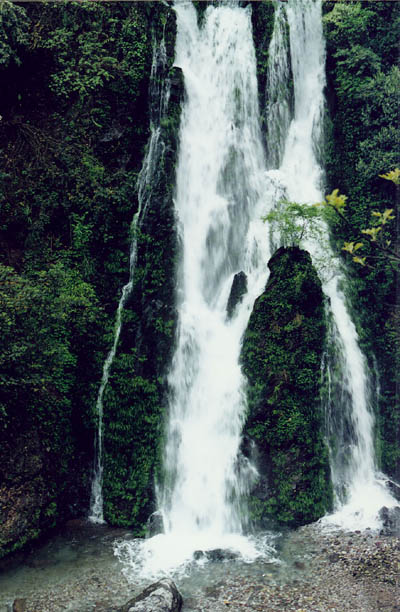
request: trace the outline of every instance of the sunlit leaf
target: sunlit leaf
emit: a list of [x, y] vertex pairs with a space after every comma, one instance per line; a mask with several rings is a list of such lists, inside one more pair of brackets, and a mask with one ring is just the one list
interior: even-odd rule
[[395, 168], [395, 169], [385, 174], [379, 175], [379, 177], [392, 181], [395, 185], [400, 185], [400, 168]]
[[334, 208], [339, 212], [345, 208], [346, 204], [347, 196], [343, 195], [339, 195], [339, 191], [338, 189], [334, 189], [331, 194], [327, 195], [326, 198], [327, 203]]
[[372, 227], [374, 228], [370, 228], [363, 230], [361, 230], [362, 233], [370, 236], [371, 237], [371, 241], [375, 242], [376, 241], [378, 232], [383, 228], [379, 227]]
[[393, 211], [393, 209], [385, 209], [385, 210], [382, 216], [382, 224], [385, 224], [390, 220], [394, 219], [395, 217], [396, 216], [392, 215]]
[[344, 242], [344, 247], [343, 245], [342, 250], [349, 252], [349, 253], [353, 253], [354, 251], [354, 242]]
[[360, 258], [362, 257], [356, 256], [352, 258], [354, 262], [364, 266], [366, 265], [366, 257]]

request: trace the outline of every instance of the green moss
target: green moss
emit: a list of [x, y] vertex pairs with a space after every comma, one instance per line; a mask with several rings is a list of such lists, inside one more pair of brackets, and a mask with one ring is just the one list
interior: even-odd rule
[[242, 353], [243, 368], [248, 380], [248, 414], [244, 429], [245, 436], [256, 443], [255, 457], [261, 476], [250, 501], [250, 508], [257, 522], [275, 522], [282, 525], [294, 526], [316, 520], [330, 508], [332, 498], [327, 451], [323, 441], [321, 412], [319, 396], [320, 366], [324, 342], [325, 324], [321, 286], [308, 255], [296, 248], [278, 250], [270, 263], [271, 275], [265, 291], [256, 302], [244, 338]]

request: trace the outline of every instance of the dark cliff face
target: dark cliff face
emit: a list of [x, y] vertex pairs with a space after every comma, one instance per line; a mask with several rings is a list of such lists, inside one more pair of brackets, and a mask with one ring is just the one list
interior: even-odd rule
[[251, 454], [260, 472], [260, 478], [253, 491], [250, 501], [250, 508], [257, 523], [295, 526], [317, 520], [329, 509], [331, 502], [331, 490], [327, 452], [322, 435], [323, 422], [319, 400], [320, 368], [325, 332], [323, 297], [320, 283], [307, 253], [295, 247], [278, 250], [269, 263], [271, 274], [264, 293], [257, 299], [244, 337], [241, 360], [247, 379], [248, 414], [244, 429], [244, 452]]
[[147, 519], [154, 510], [154, 483], [159, 474], [166, 412], [166, 387], [165, 376], [172, 357], [177, 317], [175, 305], [176, 263], [178, 248], [173, 198], [175, 185], [175, 169], [177, 156], [180, 113], [183, 95], [183, 76], [180, 69], [171, 67], [173, 55], [160, 79], [170, 79], [171, 85], [168, 108], [158, 127], [160, 131], [159, 143], [154, 162], [155, 171], [151, 177], [151, 193], [138, 231], [137, 258], [133, 279], [133, 289], [125, 308], [119, 348], [113, 366], [104, 402], [105, 418], [105, 474], [104, 479], [105, 519], [114, 524], [130, 526], [139, 535], [143, 535]]

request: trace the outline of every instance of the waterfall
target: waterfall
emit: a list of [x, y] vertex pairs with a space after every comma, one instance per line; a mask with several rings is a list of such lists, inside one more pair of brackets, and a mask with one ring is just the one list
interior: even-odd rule
[[[177, 294], [178, 322], [176, 348], [169, 373], [169, 416], [167, 425], [163, 477], [156, 487], [159, 509], [162, 514], [165, 532], [145, 541], [139, 552], [134, 544], [117, 546], [116, 554], [138, 571], [138, 559], [142, 558], [145, 573], [152, 574], [179, 566], [193, 559], [193, 552], [220, 548], [237, 550], [248, 560], [258, 554], [253, 541], [245, 537], [247, 514], [243, 499], [257, 476], [256, 470], [239, 451], [245, 408], [244, 378], [239, 363], [241, 340], [256, 298], [264, 289], [268, 275], [269, 246], [268, 229], [262, 219], [270, 207], [269, 183], [265, 174], [265, 161], [259, 119], [256, 61], [251, 28], [251, 8], [241, 8], [235, 2], [207, 8], [200, 29], [194, 5], [186, 2], [176, 2], [177, 32], [175, 64], [183, 70], [186, 95], [181, 114], [180, 147], [177, 168], [175, 205], [181, 249]], [[247, 277], [247, 291], [228, 317], [227, 306], [233, 281], [238, 272]]]
[[[336, 500], [335, 513], [331, 518], [332, 522], [351, 529], [378, 526], [378, 512], [381, 507], [394, 505], [394, 501], [384, 486], [375, 464], [374, 447], [374, 422], [370, 379], [366, 360], [360, 349], [357, 333], [343, 291], [346, 281], [339, 262], [333, 255], [329, 242], [328, 228], [321, 222], [319, 229], [319, 240], [309, 239], [302, 244], [310, 253], [321, 278], [324, 293], [327, 299], [327, 316], [329, 323], [327, 354], [325, 359], [326, 381], [329, 386], [326, 404], [327, 438], [330, 450], [332, 478]], [[323, 90], [325, 85], [325, 51], [321, 19], [321, 0], [306, 0], [299, 2], [292, 0], [277, 10], [275, 30], [270, 49], [270, 71], [272, 75], [267, 82], [274, 84], [273, 95], [279, 88], [279, 80], [287, 78], [289, 52], [294, 86], [294, 114], [287, 130], [280, 169], [268, 172], [284, 191], [288, 201], [313, 204], [322, 200], [323, 170], [320, 163], [324, 106]], [[282, 129], [270, 128], [267, 133], [279, 136], [275, 144], [279, 152], [282, 146], [282, 135], [287, 125], [287, 115], [274, 112], [267, 121], [280, 121]], [[289, 50], [282, 28], [284, 10], [289, 26]]]
[[[231, 322], [226, 317], [227, 301], [234, 274], [244, 270], [248, 278], [249, 293], [254, 297], [263, 289], [267, 253], [257, 242], [251, 225], [262, 212], [264, 159], [258, 121], [257, 88], [254, 51], [251, 36], [250, 13], [234, 7], [222, 7], [218, 10], [208, 10], [203, 28], [199, 31], [194, 7], [177, 4], [178, 22], [176, 64], [182, 68], [185, 78], [187, 102], [182, 111], [181, 144], [178, 165], [176, 207], [183, 250], [181, 271], [178, 344], [169, 376], [170, 394], [170, 413], [165, 460], [166, 484], [159, 497], [167, 533], [181, 533], [186, 540], [194, 533], [204, 535], [213, 547], [219, 534], [241, 532], [239, 501], [245, 486], [235, 467], [243, 420], [244, 402], [242, 388], [243, 381], [238, 361], [241, 337], [247, 317]], [[249, 314], [248, 298], [240, 306]]]
[[134, 216], [131, 226], [132, 239], [130, 248], [129, 281], [123, 286], [115, 318], [113, 345], [104, 362], [101, 381], [98, 392], [96, 404], [96, 414], [98, 419], [94, 450], [94, 466], [92, 484], [89, 520], [94, 523], [104, 523], [103, 508], [103, 399], [105, 390], [108, 383], [110, 372], [116, 353], [122, 325], [122, 314], [126, 303], [132, 291], [137, 254], [138, 240], [138, 233], [146, 214], [147, 209], [152, 197], [152, 188], [161, 157], [164, 152], [164, 145], [161, 135], [160, 123], [166, 114], [168, 106], [170, 90], [170, 81], [165, 75], [167, 67], [167, 58], [164, 37], [160, 43], [154, 43], [149, 92], [150, 104], [150, 135], [146, 152], [136, 185], [138, 196], [138, 209]]
[[[239, 470], [237, 461], [245, 407], [242, 372], [239, 365], [240, 343], [255, 299], [263, 290], [267, 275], [268, 248], [267, 229], [260, 220], [267, 207], [265, 176], [265, 162], [260, 135], [255, 54], [252, 39], [250, 10], [228, 5], [207, 9], [202, 30], [198, 28], [194, 6], [176, 3], [178, 29], [176, 47], [176, 63], [184, 72], [187, 100], [182, 112], [177, 182], [176, 208], [182, 245], [182, 257], [179, 292], [178, 342], [169, 377], [170, 402], [165, 459], [165, 479], [159, 491], [159, 501], [164, 520], [165, 532], [182, 546], [183, 556], [192, 550], [236, 545], [235, 534], [242, 534], [246, 514], [241, 505], [241, 500], [255, 474], [254, 468], [242, 458]], [[243, 271], [247, 278], [247, 293], [230, 320], [227, 316], [226, 307], [234, 275]]]
[[[298, 202], [313, 203], [322, 200], [323, 173], [320, 161], [321, 155], [325, 48], [322, 32], [320, 0], [291, 1], [277, 7], [275, 29], [270, 50], [270, 71], [267, 82], [273, 93], [268, 121], [269, 171], [265, 157], [260, 133], [255, 56], [251, 27], [251, 6], [241, 7], [229, 1], [207, 8], [200, 29], [192, 3], [176, 0], [177, 32], [175, 64], [183, 70], [186, 94], [181, 116], [175, 204], [181, 251], [177, 291], [178, 325], [176, 348], [168, 376], [169, 404], [163, 474], [155, 489], [165, 531], [144, 541], [117, 542], [115, 551], [127, 570], [147, 576], [167, 572], [193, 560], [193, 552], [218, 548], [233, 549], [249, 560], [261, 553], [254, 539], [246, 534], [246, 509], [242, 502], [257, 477], [256, 469], [240, 453], [240, 438], [246, 409], [243, 376], [239, 365], [240, 345], [256, 298], [262, 293], [268, 278], [267, 263], [271, 256], [270, 243], [277, 248], [279, 237], [269, 235], [269, 228], [261, 220], [283, 196]], [[333, 479], [336, 487], [338, 508], [333, 520], [348, 527], [351, 516], [358, 528], [375, 521], [377, 509], [392, 500], [378, 481], [374, 460], [373, 425], [367, 368], [341, 287], [346, 280], [330, 249], [328, 228], [321, 223], [319, 234], [322, 241], [310, 240], [301, 246], [309, 250], [321, 277], [331, 320], [329, 350], [325, 360], [330, 402], [348, 414], [344, 428], [352, 430], [346, 449], [347, 469], [339, 468], [335, 448], [331, 447]], [[233, 283], [239, 276], [247, 280], [247, 290], [228, 316], [227, 308]], [[345, 497], [339, 497], [337, 481], [344, 481]], [[366, 503], [360, 491], [368, 492], [372, 499]], [[293, 91], [286, 84], [292, 69]], [[329, 259], [328, 270], [321, 266], [323, 260]], [[332, 410], [326, 420], [334, 422]], [[290, 46], [285, 35], [289, 26]]]

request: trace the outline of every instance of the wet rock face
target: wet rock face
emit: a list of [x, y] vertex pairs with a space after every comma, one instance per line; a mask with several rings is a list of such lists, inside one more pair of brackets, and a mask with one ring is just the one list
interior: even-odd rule
[[400, 485], [395, 482], [391, 480], [388, 480], [386, 484], [395, 499], [400, 502]]
[[237, 305], [242, 301], [243, 297], [247, 291], [247, 277], [245, 273], [241, 271], [234, 276], [230, 293], [227, 305], [227, 314], [229, 319], [231, 318]]
[[379, 516], [382, 521], [383, 525], [381, 533], [383, 535], [392, 535], [400, 538], [400, 505], [389, 509], [385, 506], [380, 509]]
[[163, 518], [161, 512], [155, 510], [150, 516], [147, 522], [147, 528], [149, 537], [152, 537], [156, 535], [164, 533], [164, 527]]
[[[145, 536], [147, 519], [155, 509], [154, 482], [160, 468], [162, 452], [165, 412], [168, 404], [166, 376], [173, 352], [177, 315], [175, 300], [176, 278], [176, 264], [179, 248], [175, 217], [174, 194], [181, 106], [184, 93], [182, 70], [173, 66], [174, 50], [169, 28], [175, 20], [174, 12], [165, 7], [167, 20], [171, 19], [171, 25], [166, 27], [167, 62], [159, 61], [150, 87], [150, 117], [157, 129], [158, 137], [152, 140], [151, 150], [142, 197], [143, 213], [137, 239], [136, 262], [132, 279], [133, 287], [124, 309], [124, 322], [104, 399], [104, 477], [103, 486], [105, 518], [109, 524], [131, 527], [135, 535]], [[158, 12], [162, 3], [153, 3]]]
[[[18, 549], [27, 542], [40, 536], [44, 531], [55, 526], [56, 522], [74, 514], [67, 506], [69, 497], [77, 500], [84, 499], [87, 507], [86, 497], [79, 488], [73, 489], [72, 481], [74, 477], [79, 482], [80, 470], [77, 462], [73, 463], [69, 475], [63, 480], [59, 479], [61, 457], [55, 457], [50, 446], [51, 441], [31, 423], [26, 422], [15, 426], [7, 439], [0, 439], [0, 558]], [[68, 491], [69, 486], [72, 494], [64, 496], [63, 489]]]
[[139, 595], [131, 600], [118, 611], [120, 612], [180, 612], [183, 602], [182, 597], [173, 581], [169, 579], [164, 579], [155, 583], [148, 587]]

